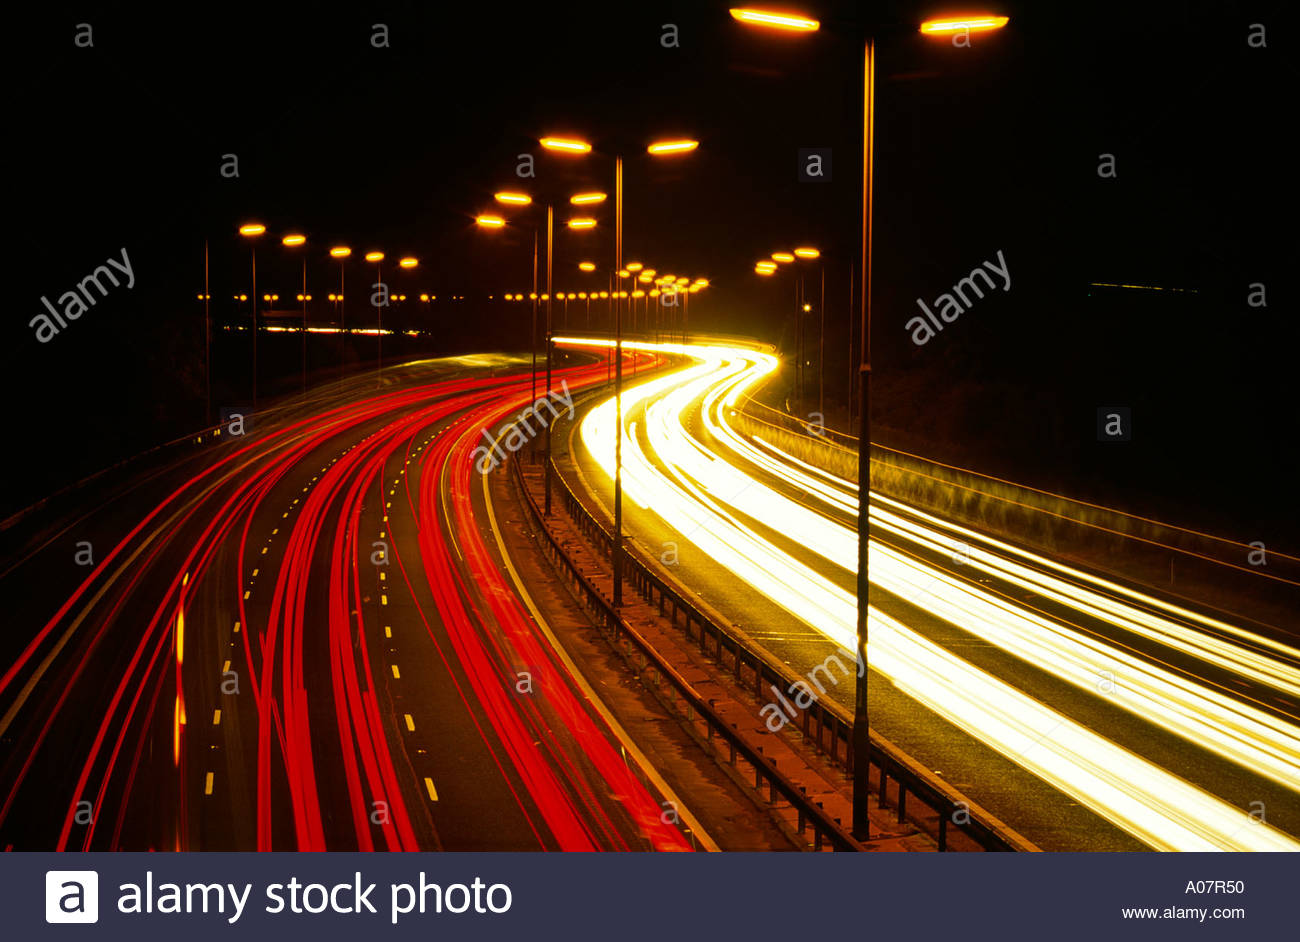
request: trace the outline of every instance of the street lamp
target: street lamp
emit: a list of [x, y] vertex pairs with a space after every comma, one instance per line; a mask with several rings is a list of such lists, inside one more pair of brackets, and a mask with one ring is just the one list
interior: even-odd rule
[[[377, 385], [382, 387], [382, 338], [383, 334], [382, 321], [382, 307], [388, 303], [388, 291], [384, 289], [381, 296], [381, 302], [377, 307], [378, 326], [376, 335], [377, 345]], [[382, 262], [385, 256], [382, 251], [375, 250], [366, 253], [364, 257], [365, 261], [376, 264], [376, 284], [382, 288]]]
[[748, 25], [755, 25], [772, 28], [796, 31], [816, 31], [820, 25], [818, 21], [796, 15], [750, 9], [737, 8], [729, 11], [733, 18]]
[[[536, 399], [537, 354], [537, 319], [538, 241], [538, 229], [535, 223], [532, 228], [533, 236], [532, 269], [532, 292], [530, 296], [532, 303], [532, 319], [530, 336], [531, 372], [530, 401]], [[529, 205], [533, 202], [531, 196], [521, 193], [499, 193], [494, 196], [498, 202], [513, 205]], [[507, 223], [503, 217], [492, 215], [479, 215], [474, 222], [482, 228], [492, 229], [503, 228]]]
[[555, 137], [546, 137], [538, 142], [546, 149], [557, 152], [575, 154], [588, 154], [592, 149], [590, 144], [580, 140]]
[[[613, 566], [613, 606], [622, 605], [622, 477], [621, 473], [622, 415], [622, 310], [621, 299], [627, 297], [627, 292], [614, 292], [611, 287], [615, 316], [615, 386], [616, 414], [614, 504], [615, 532], [612, 550]], [[623, 270], [623, 156], [617, 153], [614, 157], [615, 167], [615, 250], [614, 271]], [[539, 142], [547, 150], [575, 155], [584, 155], [592, 152], [592, 145], [582, 140], [554, 136], [542, 138]], [[689, 152], [698, 148], [698, 140], [666, 140], [649, 143], [647, 153], [653, 156], [670, 156]], [[550, 427], [548, 423], [546, 441], [547, 475], [546, 506], [550, 505]], [[569, 225], [574, 228], [591, 228], [595, 220], [572, 220]], [[548, 390], [549, 386], [550, 343], [548, 335]]]
[[340, 288], [337, 298], [339, 304], [340, 318], [340, 378], [345, 374], [346, 346], [345, 284], [345, 262], [352, 252], [351, 248], [346, 246], [335, 246], [330, 249], [330, 256], [340, 262]]
[[[257, 401], [257, 332], [256, 251], [256, 244], [254, 240], [251, 244], [252, 264], [252, 348], [253, 359], [252, 368], [252, 390], [253, 408], [256, 409]], [[266, 226], [259, 223], [247, 223], [240, 226], [238, 231], [241, 236], [253, 240], [262, 235], [266, 232]]]
[[[306, 393], [306, 349], [307, 327], [307, 303], [308, 299], [306, 281], [306, 253], [302, 257], [302, 287], [299, 299], [302, 303], [301, 356], [302, 382], [302, 393], [305, 399]], [[303, 234], [286, 234], [282, 239], [282, 244], [287, 247], [298, 247], [306, 244], [306, 238]]]
[[211, 370], [210, 347], [211, 339], [210, 316], [209, 251], [209, 241], [205, 238], [204, 255], [204, 292], [202, 298], [204, 302], [205, 344], [205, 407], [204, 420], [205, 424], [210, 424], [212, 419], [211, 408]]
[[[870, 362], [873, 217], [875, 84], [875, 36], [868, 35], [864, 42], [863, 83], [864, 102], [862, 166], [863, 172], [861, 223], [861, 334], [860, 389], [858, 554], [856, 640], [860, 665], [856, 687], [853, 738], [853, 834], [861, 840], [870, 837], [867, 809], [870, 748], [867, 703], [867, 651], [870, 583], [868, 574], [870, 465]], [[782, 30], [815, 31], [820, 27], [819, 21], [786, 13], [739, 8], [729, 11], [734, 19], [745, 24]], [[985, 31], [1005, 27], [1008, 17], [982, 14], [969, 14], [949, 19], [926, 21], [919, 26], [923, 35], [940, 36], [963, 31]]]

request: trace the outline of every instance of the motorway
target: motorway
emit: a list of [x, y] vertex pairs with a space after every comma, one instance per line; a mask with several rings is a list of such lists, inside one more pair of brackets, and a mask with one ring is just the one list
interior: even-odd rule
[[[494, 430], [530, 402], [530, 379], [517, 360], [485, 356], [418, 362], [340, 381], [252, 417], [244, 436], [204, 434], [194, 445], [140, 460], [138, 471], [86, 483], [75, 496], [76, 512], [50, 519], [38, 509], [6, 536], [16, 547], [0, 576], [6, 629], [0, 650], [0, 848], [22, 850], [414, 850], [688, 850], [692, 841], [665, 819], [635, 756], [533, 624], [524, 602], [507, 579], [485, 480], [473, 467], [484, 427]], [[605, 381], [606, 367], [581, 359], [555, 376], [574, 390]]]
[[[872, 727], [1046, 850], [1298, 850], [1300, 844], [1300, 652], [1285, 632], [1259, 632], [1200, 613], [873, 494], [869, 694]], [[762, 441], [739, 434], [728, 421], [742, 399], [778, 366], [772, 355], [740, 346], [697, 344], [656, 348], [683, 357], [683, 368], [630, 386], [623, 394], [624, 515], [633, 546], [802, 676], [838, 657], [850, 670], [820, 672], [821, 694], [853, 707], [857, 488]], [[607, 398], [558, 430], [568, 441], [567, 472], [584, 500], [608, 512], [614, 459], [615, 403]], [[572, 347], [599, 346], [570, 337]]]

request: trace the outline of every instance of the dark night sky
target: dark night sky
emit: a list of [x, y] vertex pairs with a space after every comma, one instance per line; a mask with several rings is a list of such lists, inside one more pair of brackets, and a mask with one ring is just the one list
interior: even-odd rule
[[[692, 312], [694, 325], [790, 343], [791, 276], [758, 279], [752, 262], [803, 241], [825, 249], [834, 395], [843, 396], [848, 266], [858, 253], [862, 31], [876, 27], [879, 37], [875, 325], [877, 421], [900, 444], [1086, 496], [1134, 494], [1133, 509], [1193, 508], [1204, 525], [1256, 527], [1293, 517], [1296, 476], [1295, 342], [1294, 237], [1281, 202], [1294, 170], [1295, 49], [1277, 4], [999, 4], [1012, 26], [961, 50], [914, 32], [938, 4], [789, 4], [824, 21], [819, 34], [797, 37], [740, 29], [719, 3], [657, 3], [631, 5], [358, 3], [340, 9], [223, 4], [160, 15], [46, 4], [26, 36], [27, 71], [10, 93], [20, 168], [12, 189], [24, 207], [4, 343], [16, 452], [45, 458], [9, 469], [8, 510], [142, 446], [194, 428], [201, 413], [202, 245], [211, 240], [214, 298], [246, 289], [246, 250], [233, 233], [249, 217], [266, 222], [273, 237], [259, 254], [259, 288], [294, 292], [298, 261], [278, 246], [278, 233], [302, 228], [313, 244], [312, 285], [335, 284], [322, 248], [333, 240], [420, 256], [423, 266], [400, 287], [473, 299], [421, 314], [444, 350], [526, 348], [526, 306], [487, 305], [486, 294], [528, 289], [528, 235], [478, 232], [471, 223], [540, 135], [566, 129], [627, 156], [625, 257], [714, 282]], [[1012, 269], [1012, 291], [983, 300], [923, 348], [902, 328], [921, 297], [930, 300], [1001, 248]], [[130, 249], [138, 285], [118, 290], [48, 344], [36, 343], [28, 320], [123, 245]], [[581, 291], [575, 261], [613, 259], [611, 205], [595, 234], [558, 233], [556, 287]], [[573, 162], [540, 156], [534, 193], [613, 185], [607, 155]], [[1096, 405], [1132, 404], [1137, 432], [1131, 446], [1097, 445], [1093, 431]], [[795, 179], [798, 147], [833, 148], [833, 182], [807, 185]], [[645, 159], [645, 142], [677, 133], [700, 139], [699, 152], [668, 164]], [[1238, 505], [1205, 511], [1204, 489], [1227, 484], [1249, 492]], [[1091, 281], [1195, 288], [1196, 295], [1096, 290]], [[95, 48], [74, 49], [75, 23], [93, 23]], [[1246, 306], [1249, 283], [1267, 284], [1267, 309]], [[371, 48], [371, 23], [389, 25], [391, 49]], [[1099, 153], [1116, 154], [1118, 178], [1098, 179]], [[1267, 50], [1247, 48], [1252, 22], [1267, 24]], [[240, 179], [219, 178], [223, 153], [239, 155]], [[659, 44], [666, 23], [678, 25], [680, 49]]]

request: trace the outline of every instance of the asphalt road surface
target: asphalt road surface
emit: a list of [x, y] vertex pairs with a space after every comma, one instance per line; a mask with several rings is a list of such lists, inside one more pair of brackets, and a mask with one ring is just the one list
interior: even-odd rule
[[[35, 509], [8, 528], [0, 592], [7, 628], [0, 643], [0, 847], [20, 850], [688, 849], [577, 684], [536, 631], [502, 571], [477, 462], [485, 426], [494, 432], [531, 402], [530, 377], [517, 360], [485, 356], [418, 362], [337, 382], [248, 418], [241, 435], [208, 433], [144, 457]], [[574, 390], [606, 379], [606, 366], [583, 361], [556, 372]]]

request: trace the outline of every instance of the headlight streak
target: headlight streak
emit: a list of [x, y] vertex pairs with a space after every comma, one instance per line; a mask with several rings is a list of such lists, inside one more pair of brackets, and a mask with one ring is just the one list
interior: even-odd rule
[[[624, 489], [738, 577], [848, 649], [854, 649], [854, 597], [771, 544], [717, 505], [718, 498], [830, 559], [843, 556], [851, 530], [809, 510], [709, 454], [687, 435], [680, 416], [688, 404], [707, 394], [706, 423], [728, 445], [735, 434], [710, 418], [713, 411], [721, 414], [775, 365], [765, 356], [739, 347], [679, 346], [673, 351], [698, 357], [702, 363], [624, 391], [624, 415], [647, 402], [644, 435], [668, 474], [651, 464], [636, 436], [624, 431]], [[1269, 826], [1255, 824], [1240, 810], [1096, 734], [953, 655], [874, 609], [871, 616], [871, 664], [924, 705], [1151, 845], [1161, 849], [1300, 849], [1300, 844]], [[873, 580], [970, 631], [985, 631], [1026, 659], [1051, 656], [1045, 667], [1075, 684], [1082, 666], [1093, 683], [1098, 653], [1115, 662], [1122, 653], [1099, 642], [1084, 643], [1059, 626], [1031, 617], [963, 585], [900, 554], [886, 555], [872, 570]], [[1203, 737], [1236, 761], [1265, 765], [1269, 776], [1295, 788], [1295, 728], [1217, 695], [1210, 696], [1132, 658], [1141, 671], [1140, 716], [1157, 723], [1153, 710], [1182, 735]], [[613, 400], [594, 407], [582, 424], [582, 441], [607, 473], [613, 473]], [[749, 446], [744, 456], [821, 494], [845, 510], [832, 485], [789, 466], [775, 468], [770, 457]], [[1056, 636], [1028, 649], [1024, 638], [1046, 624]], [[1187, 710], [1198, 694], [1201, 701], [1189, 717]], [[852, 556], [836, 564], [851, 570]]]
[[[1122, 694], [1108, 698], [1113, 704], [1293, 790], [1300, 790], [1300, 732], [1294, 725], [1162, 667], [1152, 665], [1112, 644], [1094, 639], [1008, 602], [873, 540], [871, 582], [1092, 694], [1103, 668], [1123, 675]], [[854, 532], [756, 481], [736, 489], [734, 482], [745, 474], [720, 462], [691, 462], [692, 452], [680, 448], [671, 454], [674, 462], [698, 479], [716, 471], [729, 479], [734, 497], [728, 502], [750, 516], [770, 525], [850, 573], [856, 572], [856, 538]], [[976, 568], [1130, 630], [1150, 636], [1141, 623], [1089, 602], [1096, 593], [1056, 591], [1067, 584], [1050, 576], [1032, 580], [1029, 568], [1012, 563], [994, 564], [988, 553], [964, 549], [965, 562]], [[1278, 663], [1243, 650], [1234, 658], [1212, 652], [1214, 662], [1260, 681], [1277, 683], [1276, 674], [1294, 671]], [[952, 553], [952, 542], [892, 514], [872, 511], [873, 523], [940, 553]], [[1267, 663], [1275, 672], [1257, 670], [1239, 662], [1243, 656]], [[705, 397], [705, 414], [709, 414], [710, 398]], [[711, 485], [706, 491], [724, 493]]]
[[[1237, 637], [1254, 648], [1263, 648], [1291, 661], [1300, 661], [1299, 649], [1066, 565], [939, 518], [874, 492], [871, 501], [904, 511], [908, 516], [961, 537], [955, 542], [981, 543], [1006, 556], [1014, 556], [1104, 590], [1099, 594], [968, 545], [968, 560], [975, 566], [1009, 581], [1017, 582], [1043, 596], [1070, 604], [1119, 626], [1293, 696], [1300, 696], [1300, 670], [1247, 648], [1207, 635], [1206, 631]], [[857, 515], [856, 495], [857, 483], [837, 479], [758, 438], [754, 439], [786, 460], [837, 481], [843, 491], [827, 494], [816, 479], [785, 470], [759, 452], [745, 455], [768, 469], [836, 507]], [[873, 524], [907, 531], [911, 538], [929, 538], [943, 543], [943, 537], [876, 506], [871, 509]], [[1150, 607], [1204, 627], [1204, 632], [1150, 613]], [[1114, 594], [1133, 600], [1140, 608], [1113, 598]], [[941, 549], [949, 551], [954, 541], [950, 539]], [[722, 430], [729, 436], [735, 435], [724, 423]], [[742, 439], [738, 448], [747, 448]], [[1016, 575], [1028, 582], [1018, 582]]]

